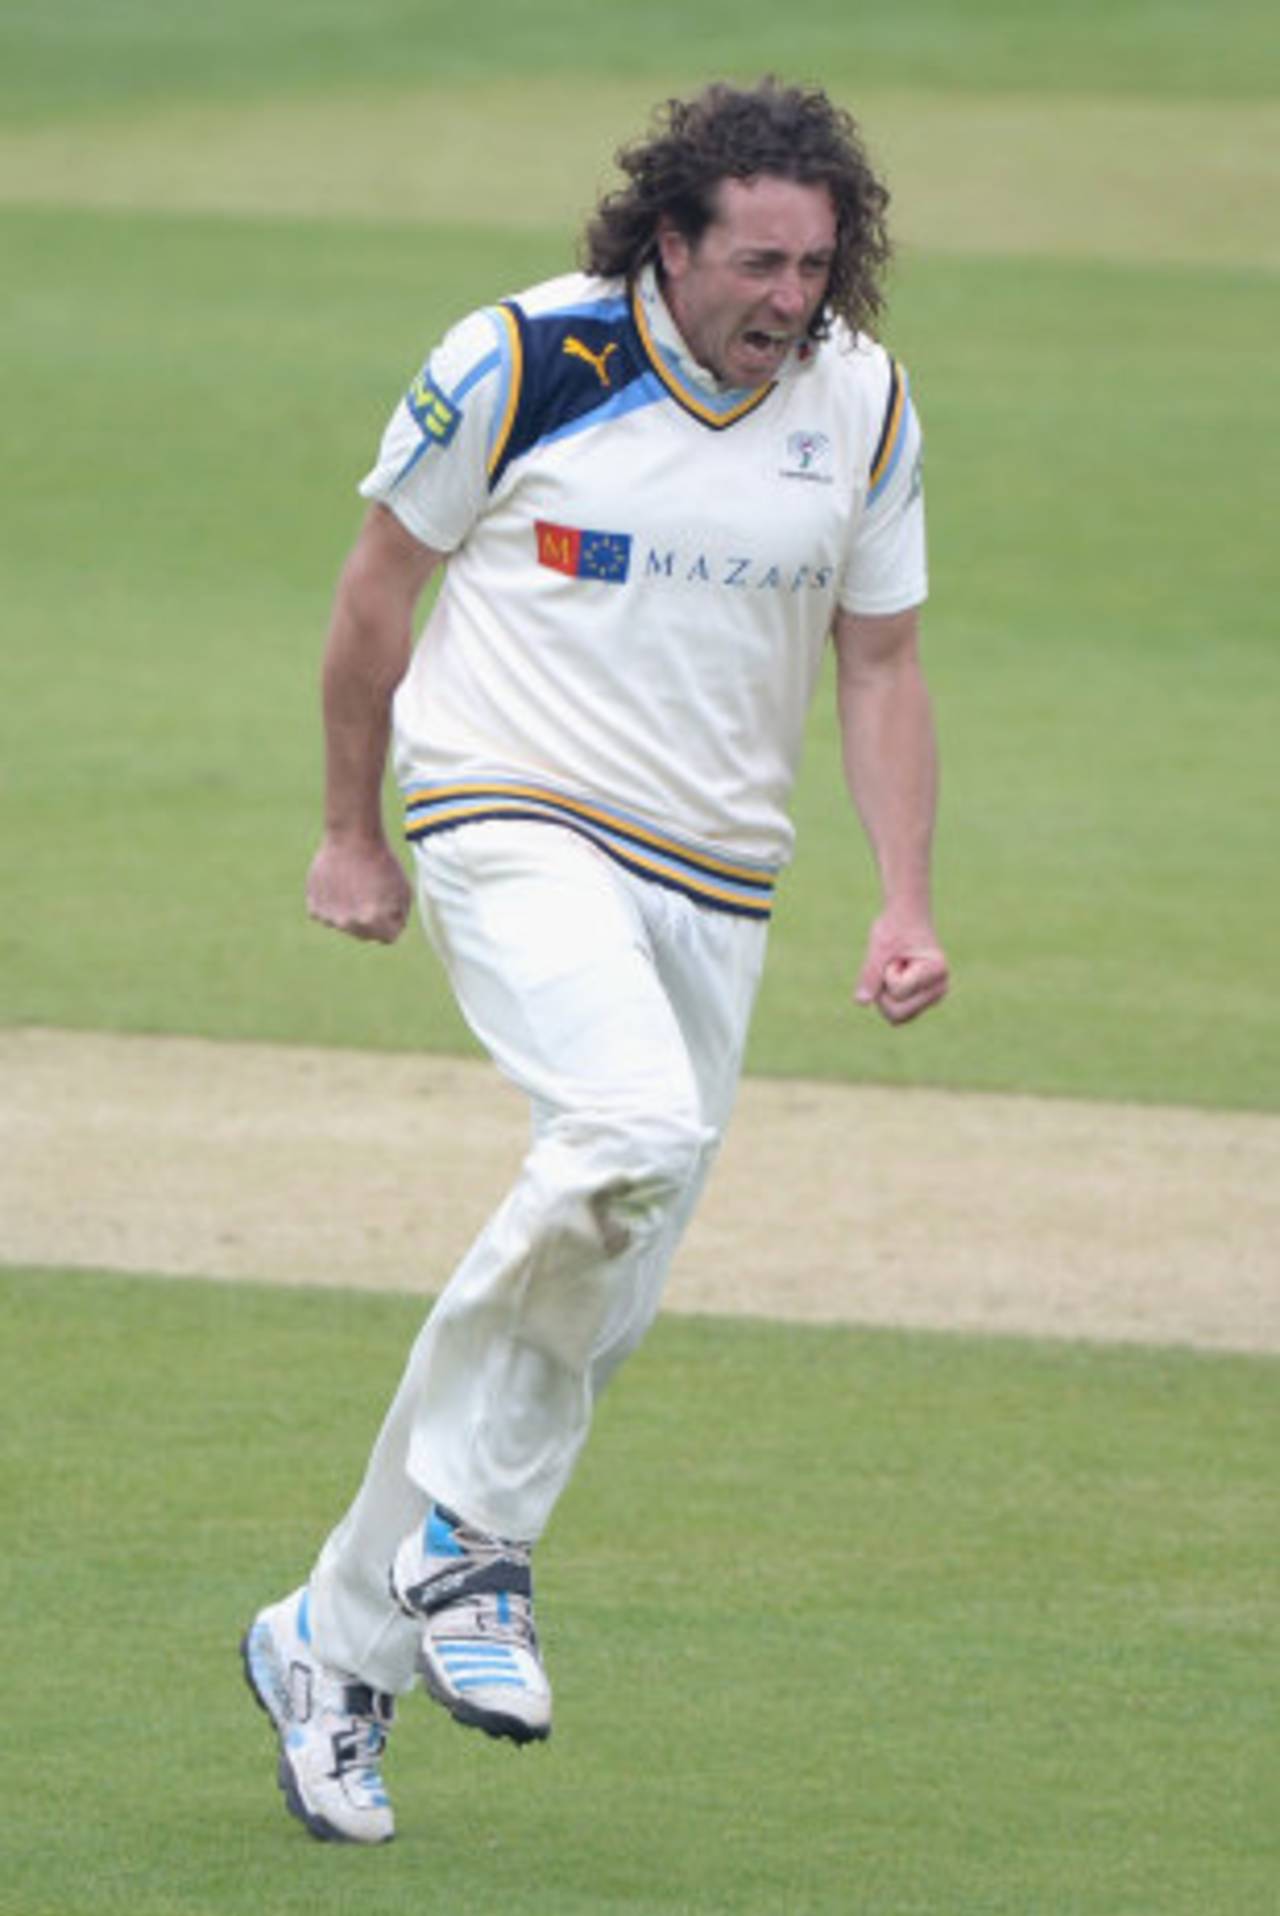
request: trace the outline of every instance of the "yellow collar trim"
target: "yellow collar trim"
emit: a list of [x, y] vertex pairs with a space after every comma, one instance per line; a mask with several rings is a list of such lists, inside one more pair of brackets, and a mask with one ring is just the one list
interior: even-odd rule
[[713, 408], [677, 376], [664, 357], [653, 336], [638, 285], [633, 283], [631, 290], [632, 317], [641, 342], [652, 369], [666, 389], [682, 408], [706, 425], [718, 430], [732, 425], [762, 405], [775, 388], [776, 381], [748, 393], [745, 398], [723, 411]]

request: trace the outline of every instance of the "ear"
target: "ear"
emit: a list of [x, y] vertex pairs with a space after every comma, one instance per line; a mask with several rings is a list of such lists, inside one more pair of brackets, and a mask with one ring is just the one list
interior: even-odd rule
[[656, 232], [658, 258], [663, 272], [668, 278], [680, 279], [686, 268], [692, 251], [688, 239], [674, 224], [666, 214], [659, 217]]

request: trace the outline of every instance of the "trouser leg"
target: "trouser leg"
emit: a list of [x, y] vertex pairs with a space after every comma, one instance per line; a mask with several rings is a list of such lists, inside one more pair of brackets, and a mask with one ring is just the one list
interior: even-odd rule
[[389, 1606], [384, 1579], [391, 1554], [434, 1496], [485, 1529], [526, 1539], [536, 1538], [567, 1479], [589, 1425], [594, 1390], [643, 1332], [656, 1305], [662, 1274], [717, 1139], [702, 1102], [713, 1073], [697, 1069], [645, 923], [644, 887], [629, 886], [596, 851], [554, 828], [482, 826], [434, 843], [421, 861], [424, 914], [465, 1014], [504, 1072], [527, 1092], [539, 1113], [534, 1142], [515, 1186], [455, 1273], [415, 1344], [355, 1503], [326, 1546], [312, 1580], [314, 1626], [321, 1655], [390, 1690], [410, 1682], [414, 1636]]
[[592, 1353], [592, 1393], [597, 1396], [626, 1357], [638, 1347], [658, 1311], [670, 1266], [708, 1179], [736, 1097], [752, 1010], [764, 962], [767, 933], [765, 924], [709, 912], [677, 894], [646, 886], [642, 895], [660, 981], [681, 1031], [698, 1088], [700, 1113], [715, 1139], [651, 1240], [635, 1249], [625, 1284], [619, 1287], [620, 1306]]

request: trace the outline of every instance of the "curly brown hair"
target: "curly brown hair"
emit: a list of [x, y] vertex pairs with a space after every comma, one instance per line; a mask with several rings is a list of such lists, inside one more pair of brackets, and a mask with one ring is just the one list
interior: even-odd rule
[[601, 199], [587, 227], [582, 251], [586, 270], [604, 276], [634, 278], [644, 264], [657, 258], [658, 225], [665, 218], [694, 245], [717, 214], [716, 189], [727, 178], [743, 180], [766, 176], [828, 186], [837, 215], [837, 244], [825, 300], [809, 330], [821, 338], [837, 314], [854, 330], [869, 330], [885, 305], [882, 280], [892, 252], [884, 218], [890, 194], [870, 167], [856, 123], [822, 91], [786, 86], [770, 75], [750, 89], [715, 82], [690, 100], [670, 99], [657, 110], [655, 132], [619, 150], [617, 162], [629, 182]]

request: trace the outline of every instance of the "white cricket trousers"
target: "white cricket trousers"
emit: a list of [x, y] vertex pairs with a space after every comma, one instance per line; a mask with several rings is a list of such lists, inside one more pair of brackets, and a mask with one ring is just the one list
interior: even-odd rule
[[733, 1102], [766, 940], [765, 923], [709, 909], [625, 869], [573, 831], [544, 822], [484, 821], [430, 838], [417, 849], [418, 899], [424, 923], [471, 1028], [532, 1105], [532, 1143], [515, 1184], [451, 1277], [416, 1341], [353, 1504], [324, 1546], [310, 1583], [313, 1638], [322, 1660], [393, 1693], [411, 1688], [417, 1631], [388, 1598], [388, 1568], [399, 1542], [438, 1500], [484, 1531], [528, 1542], [539, 1537], [586, 1438], [595, 1398], [618, 1364], [639, 1344], [657, 1312], [667, 1268], [700, 1192]]

